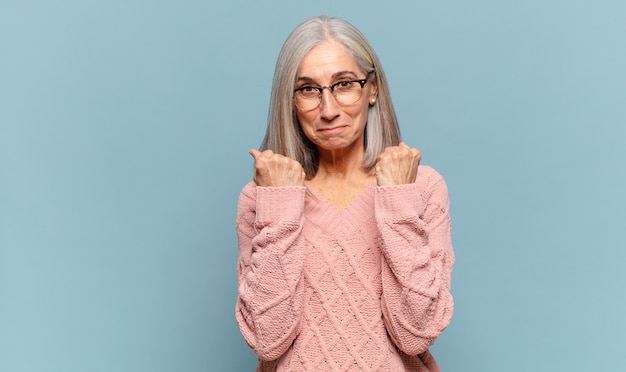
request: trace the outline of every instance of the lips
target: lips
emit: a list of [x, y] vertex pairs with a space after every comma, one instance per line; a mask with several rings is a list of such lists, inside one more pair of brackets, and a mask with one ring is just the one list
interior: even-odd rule
[[347, 125], [340, 125], [336, 126], [323, 128], [318, 129], [318, 131], [326, 133], [330, 133], [338, 131], [347, 127]]

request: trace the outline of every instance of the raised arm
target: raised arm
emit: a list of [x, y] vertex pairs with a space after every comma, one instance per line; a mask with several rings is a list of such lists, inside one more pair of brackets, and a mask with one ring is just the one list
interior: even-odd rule
[[238, 237], [239, 255], [237, 271], [239, 286], [239, 293], [236, 306], [236, 318], [242, 334], [247, 342], [261, 360], [274, 360], [281, 356], [289, 347], [299, 331], [303, 299], [302, 274], [305, 252], [302, 234], [305, 187], [258, 187], [251, 183], [243, 189], [239, 199], [236, 225]]
[[443, 178], [431, 168], [420, 166], [416, 183], [378, 187], [375, 201], [376, 217], [384, 259], [382, 263], [382, 280], [383, 290], [382, 303], [384, 322], [393, 341], [405, 354], [414, 355], [421, 354], [429, 348], [449, 323], [453, 312], [453, 302], [450, 290], [451, 273], [454, 262], [454, 254], [452, 250], [448, 192]]

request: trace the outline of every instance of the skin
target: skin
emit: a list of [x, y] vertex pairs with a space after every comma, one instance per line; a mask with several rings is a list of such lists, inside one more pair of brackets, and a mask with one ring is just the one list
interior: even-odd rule
[[[351, 105], [339, 105], [329, 89], [324, 89], [319, 107], [307, 112], [297, 111], [297, 116], [304, 133], [317, 147], [319, 154], [319, 166], [317, 174], [311, 179], [307, 180], [301, 165], [295, 160], [268, 150], [261, 152], [255, 149], [249, 151], [255, 162], [254, 182], [259, 186], [271, 187], [292, 186], [306, 186], [337, 207], [342, 208], [346, 206], [374, 181], [380, 186], [390, 186], [411, 183], [415, 181], [421, 157], [419, 150], [402, 143], [387, 148], [379, 155], [377, 164], [373, 172], [368, 171], [362, 167], [365, 129], [369, 107], [375, 104], [378, 91], [375, 82], [369, 81], [364, 87], [360, 100]], [[296, 87], [307, 85], [328, 86], [340, 80], [362, 79], [365, 75], [347, 49], [341, 44], [333, 40], [329, 40], [312, 49], [303, 60], [297, 74]]]

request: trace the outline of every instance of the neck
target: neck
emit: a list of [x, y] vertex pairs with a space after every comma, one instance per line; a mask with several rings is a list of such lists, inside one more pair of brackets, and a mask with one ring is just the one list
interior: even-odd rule
[[361, 174], [366, 173], [362, 166], [363, 157], [364, 151], [363, 147], [354, 146], [337, 150], [326, 150], [318, 149], [319, 159], [319, 164], [316, 178], [330, 178], [338, 180], [347, 179], [353, 177], [357, 174]]
[[375, 176], [370, 172], [363, 168], [362, 163], [364, 152], [364, 148], [362, 147], [355, 149], [347, 148], [333, 151], [318, 149], [319, 159], [319, 164], [317, 173], [312, 179], [305, 182], [305, 184], [309, 189], [322, 196], [325, 200], [339, 208], [345, 207], [361, 194], [370, 184], [375, 181]]

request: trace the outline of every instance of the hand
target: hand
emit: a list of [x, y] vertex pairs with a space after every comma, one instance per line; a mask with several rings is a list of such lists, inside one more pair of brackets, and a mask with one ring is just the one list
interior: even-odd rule
[[255, 170], [253, 179], [257, 186], [268, 187], [293, 186], [304, 186], [305, 173], [301, 165], [298, 161], [282, 155], [273, 153], [270, 149], [262, 152], [252, 148], [249, 152], [255, 160]]
[[406, 184], [415, 182], [421, 157], [421, 152], [417, 149], [408, 147], [405, 143], [401, 142], [398, 146], [391, 146], [385, 149], [378, 157], [377, 164], [375, 168], [377, 181], [379, 186], [386, 186]]

